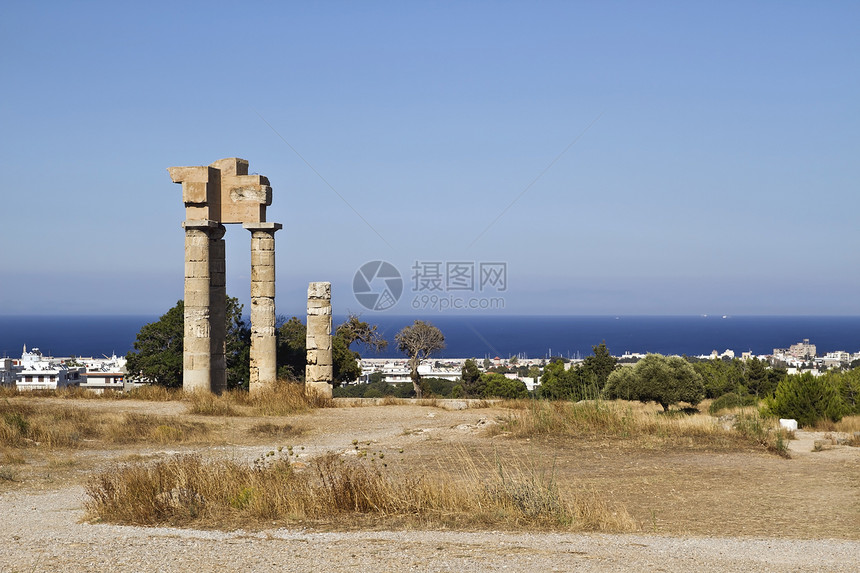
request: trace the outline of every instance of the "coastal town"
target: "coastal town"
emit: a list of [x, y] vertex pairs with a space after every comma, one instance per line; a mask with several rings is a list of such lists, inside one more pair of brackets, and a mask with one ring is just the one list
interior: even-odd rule
[[[147, 380], [126, 372], [126, 357], [115, 355], [100, 357], [55, 357], [43, 355], [38, 346], [28, 350], [25, 344], [20, 358], [0, 358], [0, 386], [14, 387], [20, 390], [50, 390], [68, 387], [78, 387], [98, 393], [106, 391], [124, 392], [146, 384]], [[786, 348], [774, 348], [772, 354], [756, 355], [750, 352], [742, 352], [739, 357], [731, 348], [688, 358], [698, 361], [707, 360], [757, 359], [786, 369], [787, 374], [809, 372], [816, 377], [831, 369], [848, 368], [860, 361], [860, 351], [833, 350], [819, 354], [816, 345], [807, 338]], [[481, 370], [502, 370], [505, 377], [522, 381], [530, 393], [539, 387], [543, 367], [555, 358], [496, 357], [482, 359], [464, 358], [427, 359], [422, 362], [418, 370], [422, 378], [436, 378], [453, 381], [460, 378], [465, 360], [474, 360]], [[361, 375], [349, 384], [367, 383], [376, 378], [390, 384], [410, 383], [411, 377], [407, 358], [361, 358]], [[615, 357], [619, 364], [634, 364], [647, 354], [626, 351]], [[563, 359], [566, 369], [582, 362], [581, 358]]]

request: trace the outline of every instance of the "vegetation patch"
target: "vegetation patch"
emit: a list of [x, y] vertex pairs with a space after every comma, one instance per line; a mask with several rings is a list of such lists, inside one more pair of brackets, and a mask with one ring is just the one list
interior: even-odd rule
[[[791, 436], [784, 430], [779, 428], [774, 419], [761, 417], [756, 412], [736, 415], [734, 426], [726, 427], [713, 417], [701, 414], [667, 415], [634, 407], [630, 403], [608, 402], [595, 400], [576, 403], [537, 401], [525, 402], [525, 406], [513, 411], [503, 419], [501, 424], [491, 427], [490, 432], [497, 434], [504, 433], [516, 438], [528, 438], [541, 436], [588, 437], [609, 437], [628, 441], [631, 445], [654, 444], [682, 444], [695, 448], [733, 449], [745, 445], [763, 446], [770, 451], [788, 456], [786, 442]], [[515, 406], [523, 405], [514, 401]]]
[[262, 437], [294, 437], [302, 434], [304, 430], [289, 424], [277, 424], [269, 422], [264, 422], [253, 425], [249, 430], [249, 433], [255, 436]]
[[21, 403], [12, 403], [8, 401], [0, 402], [0, 445], [15, 448], [41, 447], [46, 448], [79, 448], [87, 441], [116, 444], [124, 444], [144, 442], [154, 442], [162, 444], [192, 441], [206, 436], [209, 432], [209, 427], [201, 423], [190, 422], [171, 417], [126, 413], [119, 414], [93, 411], [87, 409], [47, 404], [37, 406]]
[[499, 466], [493, 470], [478, 471], [480, 464], [471, 459], [462, 464], [459, 475], [398, 473], [366, 458], [348, 460], [332, 453], [314, 459], [305, 471], [294, 470], [288, 457], [267, 456], [248, 466], [234, 461], [205, 461], [196, 456], [178, 456], [149, 465], [137, 464], [118, 466], [93, 477], [87, 486], [87, 517], [92, 520], [141, 525], [164, 524], [203, 527], [271, 527], [274, 521], [343, 528], [373, 526], [539, 529], [606, 531], [634, 531], [635, 523], [624, 508], [609, 502], [593, 491], [576, 493], [562, 490], [552, 475]]

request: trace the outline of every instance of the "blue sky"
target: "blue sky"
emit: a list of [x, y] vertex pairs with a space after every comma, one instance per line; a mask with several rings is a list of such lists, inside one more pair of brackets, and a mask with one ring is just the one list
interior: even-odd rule
[[[285, 226], [277, 235], [278, 313], [302, 315], [308, 281], [331, 280], [336, 314], [364, 310], [352, 295], [352, 276], [365, 261], [388, 260], [404, 274], [405, 294], [390, 312], [413, 314], [410, 269], [415, 262], [506, 262], [505, 313], [528, 314], [860, 314], [860, 194], [860, 4], [853, 2], [309, 2], [189, 3], [5, 3], [0, 20], [0, 192], [2, 196], [0, 314], [160, 314], [182, 297], [183, 247], [181, 187], [170, 182], [167, 166], [208, 164], [223, 157], [241, 156], [272, 182], [274, 199], [267, 218]], [[228, 229], [228, 291], [248, 304], [250, 233], [233, 225]]]

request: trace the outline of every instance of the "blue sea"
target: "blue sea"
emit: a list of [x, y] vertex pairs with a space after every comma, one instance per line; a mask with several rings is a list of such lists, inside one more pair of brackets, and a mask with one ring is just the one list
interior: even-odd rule
[[[446, 338], [446, 349], [438, 355], [443, 358], [524, 356], [531, 358], [542, 358], [550, 355], [575, 357], [590, 355], [592, 346], [604, 340], [613, 354], [620, 355], [626, 351], [696, 355], [729, 349], [736, 352], [751, 351], [756, 354], [770, 354], [774, 348], [784, 348], [805, 338], [817, 346], [819, 354], [833, 350], [860, 351], [860, 316], [642, 316], [462, 316], [436, 315], [427, 317], [374, 315], [361, 318], [377, 325], [389, 343], [389, 348], [375, 356], [384, 357], [399, 356], [393, 341], [394, 334], [417, 318], [427, 320], [440, 328]], [[57, 356], [80, 356], [123, 355], [132, 350], [135, 337], [142, 325], [157, 320], [158, 316], [0, 316], [0, 356], [20, 357], [23, 346], [40, 348], [43, 354]], [[359, 350], [367, 358], [375, 355]], [[344, 318], [335, 316], [336, 324]]]

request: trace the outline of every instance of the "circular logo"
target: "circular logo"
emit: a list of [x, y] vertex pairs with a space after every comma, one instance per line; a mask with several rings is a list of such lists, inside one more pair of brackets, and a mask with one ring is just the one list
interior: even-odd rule
[[383, 261], [371, 261], [361, 266], [355, 274], [353, 282], [353, 290], [355, 298], [361, 305], [370, 310], [381, 311], [387, 310], [397, 303], [403, 291], [403, 282], [399, 271], [390, 263]]

